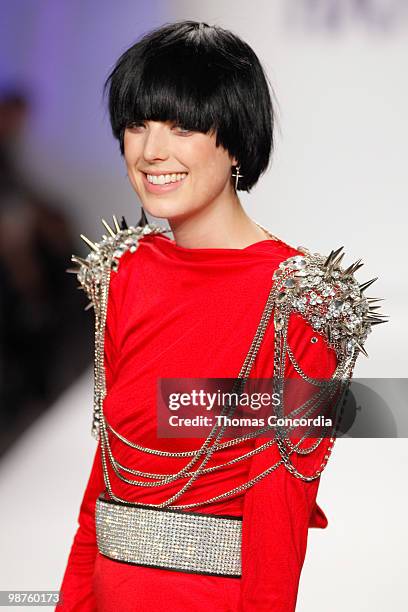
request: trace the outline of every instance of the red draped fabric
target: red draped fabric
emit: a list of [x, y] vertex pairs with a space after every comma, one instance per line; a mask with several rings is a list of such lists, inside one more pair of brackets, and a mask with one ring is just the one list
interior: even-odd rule
[[[143, 236], [135, 253], [127, 252], [121, 258], [118, 272], [111, 273], [105, 341], [105, 365], [107, 388], [104, 410], [108, 422], [125, 437], [146, 447], [179, 452], [198, 448], [204, 440], [189, 438], [158, 438], [156, 430], [156, 403], [157, 379], [161, 377], [195, 377], [233, 378], [238, 375], [255, 333], [272, 284], [272, 275], [280, 262], [300, 252], [281, 241], [266, 239], [242, 249], [182, 248], [164, 234]], [[180, 612], [185, 610], [191, 612], [291, 612], [295, 609], [300, 575], [305, 555], [309, 527], [325, 528], [328, 520], [316, 502], [319, 480], [304, 482], [295, 478], [282, 466], [247, 490], [228, 499], [191, 509], [197, 512], [242, 516], [242, 578], [202, 575], [126, 564], [106, 558], [98, 552], [95, 535], [94, 512], [96, 498], [104, 489], [99, 443], [78, 516], [78, 524], [61, 587], [63, 602], [58, 611], [99, 612]], [[281, 459], [274, 445], [249, 459], [202, 476], [174, 504], [187, 504], [210, 498], [241, 484]], [[336, 366], [336, 355], [319, 334], [317, 343], [310, 340], [316, 333], [300, 315], [292, 314], [289, 327], [289, 343], [304, 371], [312, 377], [330, 377]], [[185, 465], [186, 459], [161, 457], [134, 450], [111, 436], [112, 453], [121, 464], [148, 472], [173, 472]], [[108, 466], [115, 495], [136, 503], [159, 503], [178, 491], [185, 480], [150, 488], [136, 487], [121, 481]], [[250, 377], [266, 378], [273, 376], [274, 331], [271, 319]], [[294, 461], [303, 473], [312, 473], [321, 463], [328, 441], [324, 442], [312, 455], [296, 457]], [[253, 448], [254, 440], [217, 451], [216, 463], [223, 463]], [[288, 362], [287, 376], [299, 376]]]

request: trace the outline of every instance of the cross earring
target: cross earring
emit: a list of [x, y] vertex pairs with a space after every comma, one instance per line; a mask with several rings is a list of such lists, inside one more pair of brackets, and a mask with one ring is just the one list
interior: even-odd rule
[[234, 166], [233, 167], [232, 177], [235, 178], [235, 191], [237, 191], [238, 184], [239, 178], [241, 178], [245, 175], [241, 175], [240, 172], [240, 166], [238, 165]]

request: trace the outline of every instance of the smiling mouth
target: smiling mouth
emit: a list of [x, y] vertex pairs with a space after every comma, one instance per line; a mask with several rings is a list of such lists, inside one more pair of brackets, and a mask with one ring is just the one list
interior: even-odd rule
[[184, 173], [172, 173], [160, 174], [160, 175], [144, 173], [149, 183], [155, 185], [162, 185], [179, 182], [185, 179], [188, 173], [182, 172]]

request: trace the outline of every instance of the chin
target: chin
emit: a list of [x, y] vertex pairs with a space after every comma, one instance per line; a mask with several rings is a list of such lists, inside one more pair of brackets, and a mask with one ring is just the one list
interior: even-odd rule
[[148, 214], [157, 218], [164, 218], [166, 219], [182, 217], [192, 212], [192, 208], [186, 204], [178, 203], [174, 197], [172, 198], [164, 199], [163, 197], [157, 198], [148, 198], [143, 201], [141, 200], [144, 211]]

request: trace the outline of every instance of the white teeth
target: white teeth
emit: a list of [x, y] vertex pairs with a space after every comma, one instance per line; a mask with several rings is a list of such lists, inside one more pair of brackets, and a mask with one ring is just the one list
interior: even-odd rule
[[184, 179], [187, 175], [187, 173], [178, 173], [176, 174], [175, 173], [171, 174], [153, 175], [147, 174], [147, 179], [149, 183], [162, 185], [172, 182], [177, 182]]

